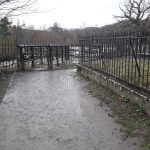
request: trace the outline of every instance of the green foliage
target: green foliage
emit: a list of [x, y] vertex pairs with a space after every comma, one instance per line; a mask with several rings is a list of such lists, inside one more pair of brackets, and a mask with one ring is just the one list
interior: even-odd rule
[[4, 18], [0, 20], [0, 41], [4, 41], [8, 39], [7, 38], [12, 34], [9, 32], [9, 26], [10, 28], [11, 22], [7, 19], [9, 18], [5, 17]]
[[146, 149], [150, 149], [150, 143], [147, 144], [147, 143], [142, 146]]
[[140, 108], [136, 110], [139, 115], [141, 116], [145, 114], [145, 111], [143, 107], [140, 107]]
[[55, 22], [51, 28], [51, 31], [56, 33], [60, 32], [64, 31], [63, 30], [57, 22]]
[[[99, 104], [106, 104], [111, 108], [113, 116], [113, 117], [117, 120], [115, 121], [123, 125], [122, 126], [120, 129], [121, 132], [124, 132], [128, 134], [129, 136], [134, 137], [138, 137], [138, 136], [142, 137], [144, 141], [143, 140], [141, 150], [149, 150], [150, 148], [150, 118], [141, 105], [141, 107], [135, 103], [128, 99], [121, 97], [112, 91], [111, 90], [99, 85], [94, 82], [90, 81], [87, 87], [90, 93], [91, 94], [96, 97], [99, 98], [101, 103]], [[100, 105], [100, 107], [103, 107], [103, 105]]]

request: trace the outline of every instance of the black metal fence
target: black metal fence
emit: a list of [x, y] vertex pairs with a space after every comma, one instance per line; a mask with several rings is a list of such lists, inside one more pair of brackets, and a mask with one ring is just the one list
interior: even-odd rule
[[16, 44], [0, 44], [0, 71], [6, 71], [10, 70], [8, 71], [13, 71], [17, 69], [17, 48]]
[[82, 48], [82, 57], [81, 62], [82, 64], [93, 68], [104, 73], [111, 75], [111, 76], [127, 83], [131, 85], [139, 88], [144, 90], [145, 91], [150, 92], [150, 36], [146, 35], [146, 36], [139, 32], [129, 32], [127, 33], [110, 33], [102, 35], [97, 35], [82, 37], [80, 40], [80, 44]]
[[19, 64], [18, 65], [21, 70], [26, 70], [34, 68], [40, 69], [42, 68], [49, 69], [62, 68], [74, 67], [79, 61], [79, 52], [81, 51], [79, 47], [74, 45], [60, 44], [52, 44], [50, 45], [18, 45], [18, 60]]
[[135, 86], [144, 90], [150, 93], [150, 36], [146, 35], [146, 36], [139, 32], [129, 32], [127, 33], [110, 33], [101, 35], [85, 36], [80, 39], [80, 46], [74, 45], [60, 44], [38, 45], [27, 45], [5, 44], [0, 44], [0, 71], [26, 70], [37, 69], [47, 69], [64, 68], [73, 67], [80, 62], [82, 64], [112, 76], [131, 85]]
[[81, 48], [78, 46], [74, 45], [60, 44], [40, 45], [24, 45], [6, 44], [1, 44], [0, 47], [0, 71], [6, 71], [21, 70], [42, 69], [53, 69], [64, 68], [75, 67], [79, 62], [80, 57], [81, 53]]

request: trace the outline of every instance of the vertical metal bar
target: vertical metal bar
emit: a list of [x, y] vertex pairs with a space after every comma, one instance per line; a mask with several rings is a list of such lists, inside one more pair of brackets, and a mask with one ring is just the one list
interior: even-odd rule
[[63, 53], [64, 55], [64, 49], [62, 48], [64, 48], [61, 44], [60, 48], [61, 46], [61, 62], [63, 66], [64, 62], [64, 58]]
[[114, 74], [116, 77], [116, 53], [117, 49], [116, 38], [116, 33], [114, 33], [114, 38], [113, 36], [114, 40], [114, 48], [113, 52], [114, 56], [114, 65], [113, 63], [114, 69]]
[[124, 37], [122, 37], [121, 40], [121, 44], [122, 50], [120, 60], [121, 58], [121, 77], [123, 80], [124, 74], [124, 58], [125, 50]]
[[114, 33], [112, 33], [112, 38], [111, 36], [112, 40], [112, 72], [111, 72], [114, 76], [114, 58], [115, 58], [114, 54], [115, 46]]
[[24, 71], [25, 69], [25, 62], [24, 57], [23, 48], [22, 47], [18, 47], [20, 48], [20, 60], [21, 70]]
[[118, 40], [118, 49], [119, 47], [118, 52], [118, 75], [120, 79], [121, 76], [121, 49], [122, 51], [121, 42], [121, 37], [119, 35]]
[[6, 67], [3, 69], [7, 69], [7, 55], [6, 44], [4, 44], [4, 46], [5, 58], [4, 57], [5, 61], [4, 67]]
[[21, 69], [20, 68], [20, 49], [18, 45], [16, 45], [17, 57], [17, 70]]
[[52, 71], [53, 67], [53, 47], [51, 46], [49, 46], [49, 52], [50, 64], [50, 68]]
[[31, 52], [32, 65], [32, 67], [35, 67], [35, 63], [34, 56], [35, 56], [34, 51], [34, 47], [32, 46], [30, 46]]
[[65, 44], [64, 48], [65, 46], [65, 61], [67, 61], [67, 46]]
[[30, 59], [33, 59], [31, 57], [30, 46], [27, 44], [26, 46], [24, 45], [26, 53], [27, 53], [28, 59], [26, 65], [28, 65], [28, 68], [32, 68], [30, 66]]
[[128, 50], [127, 43], [127, 39], [126, 34], [124, 38], [125, 42], [125, 68], [124, 75], [124, 79], [127, 79], [127, 66], [128, 64], [127, 61], [128, 63], [127, 58], [128, 53], [127, 50]]
[[40, 46], [40, 57], [41, 65], [43, 65], [43, 48], [44, 47]]
[[68, 60], [70, 60], [70, 47], [71, 46], [67, 45], [67, 48]]
[[[145, 68], [146, 64], [145, 65], [146, 61], [146, 42], [144, 42], [144, 53], [142, 57], [143, 61], [143, 63], [142, 68], [143, 66], [142, 73], [142, 86], [144, 86], [145, 78], [145, 70], [146, 66]], [[144, 36], [144, 38], [145, 38], [145, 37]]]
[[[138, 79], [137, 81], [138, 78], [137, 73], [137, 69], [135, 61], [134, 64], [134, 83], [138, 85]], [[139, 38], [135, 37], [135, 46], [134, 44], [135, 49], [135, 53], [137, 60], [137, 64], [138, 62], [137, 54], [138, 52], [138, 39]], [[139, 66], [139, 65], [138, 64], [138, 66]]]
[[48, 45], [47, 48], [47, 58], [48, 70], [50, 69], [50, 58], [49, 55], [50, 57], [49, 51], [50, 53], [50, 45]]
[[118, 74], [119, 70], [119, 63], [118, 65], [119, 59], [118, 61], [119, 53], [119, 42], [118, 37], [116, 37], [117, 49], [117, 60], [116, 71], [116, 75], [118, 78], [119, 74], [118, 76], [119, 72]]
[[130, 42], [130, 38], [132, 37], [128, 37], [128, 42], [129, 40], [128, 45], [128, 51], [129, 49], [128, 54], [128, 81], [130, 81], [130, 71], [131, 57], [131, 53]]
[[59, 66], [59, 51], [58, 53], [59, 48], [57, 44], [55, 47], [56, 47], [56, 56], [57, 66]]
[[150, 84], [149, 86], [150, 82], [150, 43], [146, 43], [148, 44], [148, 58], [147, 56], [148, 61], [147, 59], [148, 63], [147, 66], [148, 64], [147, 69], [147, 78], [146, 81], [147, 79], [146, 84], [146, 88], [150, 90], [149, 87], [150, 89]]

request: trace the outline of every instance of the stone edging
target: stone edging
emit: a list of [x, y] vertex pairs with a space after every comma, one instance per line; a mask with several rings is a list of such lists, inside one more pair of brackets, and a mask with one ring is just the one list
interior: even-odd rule
[[88, 68], [81, 65], [77, 65], [77, 71], [83, 75], [83, 76], [87, 77], [92, 80], [96, 81], [97, 83], [109, 88], [118, 94], [123, 97], [125, 97], [129, 99], [134, 102], [136, 102], [139, 106], [144, 108], [149, 115], [150, 115], [150, 98], [136, 91], [130, 87], [118, 82], [119, 81], [115, 81], [115, 80], [105, 76], [105, 75], [99, 73]]

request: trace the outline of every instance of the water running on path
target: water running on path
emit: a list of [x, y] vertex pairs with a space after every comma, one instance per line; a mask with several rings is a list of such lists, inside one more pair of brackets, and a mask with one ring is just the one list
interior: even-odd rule
[[124, 142], [124, 134], [120, 132], [120, 127], [113, 119], [109, 117], [106, 111], [105, 112], [106, 107], [99, 107], [99, 100], [91, 96], [84, 87], [87, 83], [87, 82], [78, 78], [76, 74], [75, 70], [60, 70], [58, 71], [40, 72], [34, 71], [36, 72], [17, 73], [13, 82], [6, 94], [2, 104], [0, 106], [0, 150], [138, 150], [137, 145], [133, 145], [134, 139], [128, 139]]

